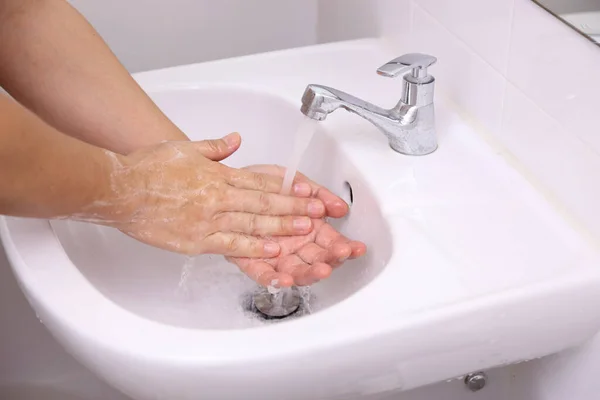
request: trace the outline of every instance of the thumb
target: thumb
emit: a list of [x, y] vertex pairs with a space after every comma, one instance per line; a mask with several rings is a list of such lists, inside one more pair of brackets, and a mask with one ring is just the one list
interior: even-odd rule
[[237, 150], [239, 149], [241, 142], [241, 137], [236, 131], [220, 139], [210, 140], [204, 140], [195, 143], [200, 153], [209, 159], [215, 161], [221, 161], [233, 154]]

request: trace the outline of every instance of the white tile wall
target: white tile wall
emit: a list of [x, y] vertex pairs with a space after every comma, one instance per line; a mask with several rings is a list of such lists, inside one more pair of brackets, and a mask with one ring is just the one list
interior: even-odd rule
[[431, 67], [431, 72], [436, 78], [436, 85], [438, 89], [448, 94], [458, 106], [469, 112], [481, 122], [484, 127], [495, 132], [500, 129], [502, 100], [505, 82], [501, 74], [494, 69], [445, 26], [419, 5], [415, 5], [413, 9], [412, 32], [409, 47], [411, 51], [425, 52], [434, 55], [438, 58], [438, 63]]
[[513, 0], [456, 0], [452, 1], [444, 0], [416, 0], [414, 1], [439, 21], [454, 35], [459, 38], [482, 58], [498, 71], [505, 72], [508, 58], [510, 35], [511, 18], [513, 9]]
[[318, 0], [218, 0], [171, 0], [167, 1], [153, 0], [69, 0], [95, 27], [129, 71], [134, 72], [274, 50], [316, 44]]
[[550, 17], [548, 13], [531, 1], [516, 0], [514, 16], [508, 75], [508, 79], [531, 98], [541, 108], [564, 126], [567, 131], [582, 138], [600, 154], [600, 48], [577, 34], [570, 28], [556, 19]]
[[410, 33], [412, 29], [412, 18], [413, 4], [412, 0], [378, 0], [374, 2], [370, 0], [363, 0], [363, 7], [371, 7], [375, 4], [377, 11], [377, 33], [381, 35], [387, 35], [388, 38], [394, 38], [402, 40], [406, 38]]
[[[370, 37], [376, 37], [378, 33], [377, 30], [378, 21], [377, 8], [368, 4], [363, 0], [323, 0], [318, 2], [317, 35], [317, 40], [321, 43]], [[400, 0], [401, 3], [407, 0]]]

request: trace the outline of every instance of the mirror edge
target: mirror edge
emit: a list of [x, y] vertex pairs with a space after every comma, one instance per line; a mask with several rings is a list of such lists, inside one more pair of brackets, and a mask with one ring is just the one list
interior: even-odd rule
[[596, 46], [600, 47], [600, 43], [595, 41], [590, 35], [586, 34], [569, 22], [553, 11], [544, 4], [539, 0], [532, 0], [534, 3], [556, 18], [563, 23], [568, 26], [578, 34], [583, 37]]

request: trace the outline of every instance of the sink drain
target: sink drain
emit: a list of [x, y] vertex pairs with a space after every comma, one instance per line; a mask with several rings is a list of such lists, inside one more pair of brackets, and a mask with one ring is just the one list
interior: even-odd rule
[[296, 287], [282, 289], [276, 296], [268, 292], [267, 288], [261, 287], [249, 293], [245, 293], [241, 298], [241, 305], [243, 309], [249, 317], [258, 319], [267, 322], [275, 322], [294, 318], [298, 318], [312, 313], [312, 304], [316, 301], [315, 297], [307, 287], [300, 288]]
[[293, 314], [298, 311], [301, 301], [301, 297], [299, 291], [295, 286], [291, 288], [282, 289], [276, 293], [271, 293], [266, 289], [261, 290], [255, 294], [254, 293], [253, 300], [254, 306], [258, 312], [268, 319], [277, 319], [284, 318]]

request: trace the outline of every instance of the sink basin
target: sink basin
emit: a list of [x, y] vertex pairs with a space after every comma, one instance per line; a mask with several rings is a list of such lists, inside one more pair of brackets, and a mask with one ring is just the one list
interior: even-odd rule
[[[94, 288], [122, 308], [147, 319], [174, 326], [195, 329], [239, 329], [263, 325], [267, 322], [249, 310], [251, 296], [258, 287], [232, 264], [217, 256], [201, 256], [190, 260], [186, 272], [182, 270], [186, 257], [145, 245], [114, 229], [78, 222], [59, 220], [50, 223], [61, 245], [72, 263]], [[153, 99], [173, 121], [195, 141], [227, 132], [238, 131], [243, 134], [243, 144], [240, 150], [223, 162], [233, 167], [241, 167], [262, 163], [285, 165], [293, 150], [293, 134], [304, 118], [294, 103], [267, 93], [228, 85], [210, 85], [203, 88], [187, 90], [171, 90], [152, 94]], [[332, 222], [342, 231], [372, 245], [374, 250], [365, 257], [348, 263], [345, 268], [336, 270], [332, 278], [313, 286], [310, 291], [310, 311], [314, 313], [331, 306], [354, 293], [370, 281], [380, 272], [389, 259], [391, 252], [390, 231], [380, 212], [377, 202], [363, 177], [330, 137], [318, 128], [300, 168], [318, 182], [348, 199], [352, 188], [352, 212], [342, 220]], [[235, 119], [228, 117], [230, 110], [239, 110]]]
[[[480, 370], [552, 354], [585, 342], [600, 329], [600, 276], [598, 247], [578, 223], [498, 147], [492, 144], [448, 103], [438, 97], [436, 104], [439, 149], [424, 157], [403, 156], [391, 150], [385, 137], [367, 121], [339, 110], [320, 124], [300, 168], [307, 175], [352, 202], [350, 215], [335, 222], [344, 233], [367, 244], [369, 254], [338, 269], [329, 279], [311, 287], [310, 309], [298, 316], [275, 322], [262, 321], [245, 306], [255, 284], [219, 257], [197, 257], [181, 276], [185, 258], [141, 244], [114, 230], [76, 222], [2, 218], [0, 232], [13, 269], [24, 292], [45, 325], [67, 350], [102, 378], [134, 399], [197, 399], [200, 393], [207, 398], [231, 399], [250, 398], [320, 399], [366, 397], [410, 389]], [[302, 119], [300, 97], [309, 82], [335, 87], [384, 106], [396, 103], [402, 82], [377, 77], [374, 68], [398, 55], [378, 40], [363, 40], [283, 51], [142, 73], [135, 78], [172, 120], [194, 139], [217, 137], [232, 131], [242, 132], [242, 149], [225, 162], [236, 167], [257, 163], [285, 164], [292, 150], [293, 136]]]

